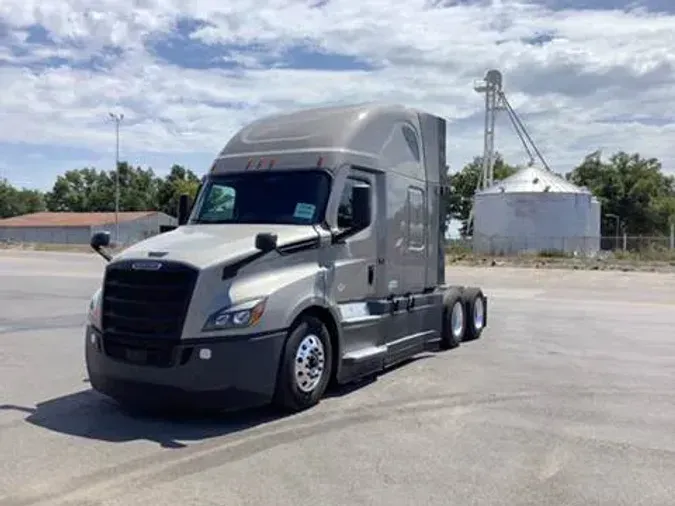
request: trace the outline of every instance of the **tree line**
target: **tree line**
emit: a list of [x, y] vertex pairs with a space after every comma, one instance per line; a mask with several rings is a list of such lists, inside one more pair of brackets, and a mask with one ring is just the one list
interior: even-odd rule
[[[619, 151], [604, 161], [597, 152], [588, 155], [571, 171], [564, 174], [556, 173], [562, 178], [580, 187], [587, 187], [601, 203], [601, 235], [614, 235], [617, 231], [616, 215], [620, 220], [620, 232], [632, 235], [664, 235], [669, 233], [670, 226], [675, 220], [675, 176], [665, 174], [659, 160]], [[459, 171], [448, 175], [446, 182], [450, 189], [445, 198], [447, 218], [461, 222], [461, 234], [467, 234], [467, 222], [482, 169], [482, 157], [476, 157]], [[505, 179], [519, 170], [521, 166], [507, 164], [498, 153], [494, 165], [494, 177], [496, 181]]]
[[[602, 235], [613, 235], [616, 231], [616, 221], [607, 215], [620, 216], [622, 231], [632, 235], [660, 235], [668, 233], [670, 224], [675, 218], [675, 177], [665, 174], [659, 161], [654, 158], [644, 158], [636, 153], [617, 152], [604, 161], [597, 153], [589, 154], [571, 172], [558, 175], [578, 186], [585, 186], [600, 200], [602, 207]], [[92, 168], [84, 168], [68, 171], [58, 176], [51, 190], [47, 192], [15, 188], [5, 180], [0, 180], [0, 218], [42, 211], [112, 212], [115, 206], [115, 171], [105, 171]], [[120, 190], [120, 210], [125, 211], [157, 210], [175, 217], [180, 193], [187, 193], [194, 197], [201, 179], [192, 171], [180, 165], [173, 165], [166, 177], [158, 177], [151, 168], [145, 169], [121, 162], [119, 166]], [[476, 157], [459, 171], [447, 174], [445, 183], [451, 190], [444, 195], [444, 206], [447, 219], [462, 222], [461, 232], [467, 233], [467, 222], [481, 172], [482, 158]], [[502, 180], [519, 170], [520, 166], [508, 164], [498, 153], [494, 166], [495, 180]]]
[[[64, 212], [113, 212], [115, 208], [116, 175], [114, 170], [106, 171], [89, 168], [68, 171], [58, 176], [51, 190], [46, 192], [15, 188], [5, 180], [0, 182], [0, 218], [4, 218], [41, 211]], [[180, 165], [173, 165], [166, 177], [158, 177], [151, 168], [134, 167], [126, 162], [121, 162], [119, 165], [120, 211], [140, 211], [157, 210], [173, 216], [177, 214], [178, 201], [181, 194], [186, 193], [194, 197], [201, 179], [192, 171]]]

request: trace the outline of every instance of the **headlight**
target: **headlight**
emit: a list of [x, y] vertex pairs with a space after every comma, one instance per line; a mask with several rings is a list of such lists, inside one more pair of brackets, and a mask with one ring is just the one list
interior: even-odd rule
[[95, 293], [91, 299], [88, 309], [87, 316], [87, 323], [92, 326], [100, 330], [102, 325], [101, 312], [101, 300], [102, 290], [99, 288]]
[[237, 304], [238, 305], [223, 308], [209, 317], [204, 326], [203, 330], [208, 331], [243, 328], [251, 327], [258, 323], [264, 311], [266, 298], [257, 298]]

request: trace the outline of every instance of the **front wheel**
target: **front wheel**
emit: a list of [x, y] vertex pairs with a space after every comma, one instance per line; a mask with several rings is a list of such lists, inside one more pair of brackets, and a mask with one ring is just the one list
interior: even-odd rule
[[307, 409], [317, 404], [324, 394], [330, 379], [332, 371], [332, 351], [330, 335], [326, 327], [318, 318], [307, 316], [302, 318], [291, 330], [285, 345], [279, 372], [274, 400], [276, 406], [287, 411], [295, 412]]

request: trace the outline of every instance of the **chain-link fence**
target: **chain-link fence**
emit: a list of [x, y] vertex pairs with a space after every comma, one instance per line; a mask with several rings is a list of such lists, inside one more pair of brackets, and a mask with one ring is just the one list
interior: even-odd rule
[[523, 253], [541, 253], [548, 252], [552, 254], [556, 252], [561, 254], [591, 256], [600, 250], [600, 237], [572, 237], [550, 236], [498, 236], [476, 235], [472, 237], [471, 245], [474, 252], [486, 254], [504, 256], [517, 255]]
[[528, 237], [494, 236], [482, 236], [451, 239], [447, 241], [446, 246], [449, 253], [474, 253], [498, 256], [512, 256], [534, 254], [541, 256], [593, 256], [610, 254], [616, 256], [637, 256], [647, 259], [675, 259], [675, 237], [666, 235], [656, 236], [640, 236], [620, 235], [622, 236], [580, 237], [537, 236]]

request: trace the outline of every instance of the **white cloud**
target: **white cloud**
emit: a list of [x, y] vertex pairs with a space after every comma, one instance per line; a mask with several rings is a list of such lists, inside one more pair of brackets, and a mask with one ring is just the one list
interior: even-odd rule
[[[514, 1], [454, 5], [446, 8], [429, 8], [431, 2], [419, 0], [332, 0], [322, 8], [311, 8], [316, 1], [273, 0], [263, 4], [249, 0], [230, 2], [184, 0], [64, 0], [51, 3], [34, 0], [3, 0], [0, 4], [0, 22], [9, 27], [0, 44], [0, 59], [12, 63], [0, 67], [0, 111], [0, 142], [22, 142], [89, 148], [94, 161], [109, 153], [111, 126], [106, 120], [108, 110], [124, 111], [123, 141], [125, 153], [144, 152], [204, 153], [204, 167], [235, 130], [255, 117], [285, 109], [337, 102], [360, 102], [374, 99], [406, 103], [450, 118], [449, 160], [456, 169], [482, 150], [481, 98], [471, 88], [491, 66], [503, 70], [507, 94], [516, 110], [526, 115], [528, 128], [555, 170], [565, 171], [600, 146], [608, 154], [620, 148], [662, 158], [667, 167], [675, 167], [675, 155], [671, 147], [675, 124], [675, 54], [671, 49], [675, 40], [675, 16], [644, 12], [551, 10]], [[247, 70], [190, 69], [155, 58], [142, 43], [169, 35], [178, 19], [198, 18], [207, 23], [191, 35], [193, 43], [261, 44], [256, 52], [236, 51], [228, 57], [246, 65]], [[299, 44], [360, 58], [377, 67], [371, 71], [319, 71], [259, 67], [267, 50], [278, 55]], [[505, 118], [498, 127], [496, 142], [499, 150], [521, 162], [526, 157]], [[122, 57], [109, 59], [107, 70], [86, 71], [86, 62], [111, 45], [125, 49]], [[37, 24], [47, 29], [56, 45], [27, 44], [28, 26]], [[74, 65], [38, 70], [34, 65], [48, 57], [64, 58]], [[553, 39], [545, 45], [531, 45], [523, 41], [544, 34]], [[10, 50], [10, 45], [23, 48], [23, 55]]]

